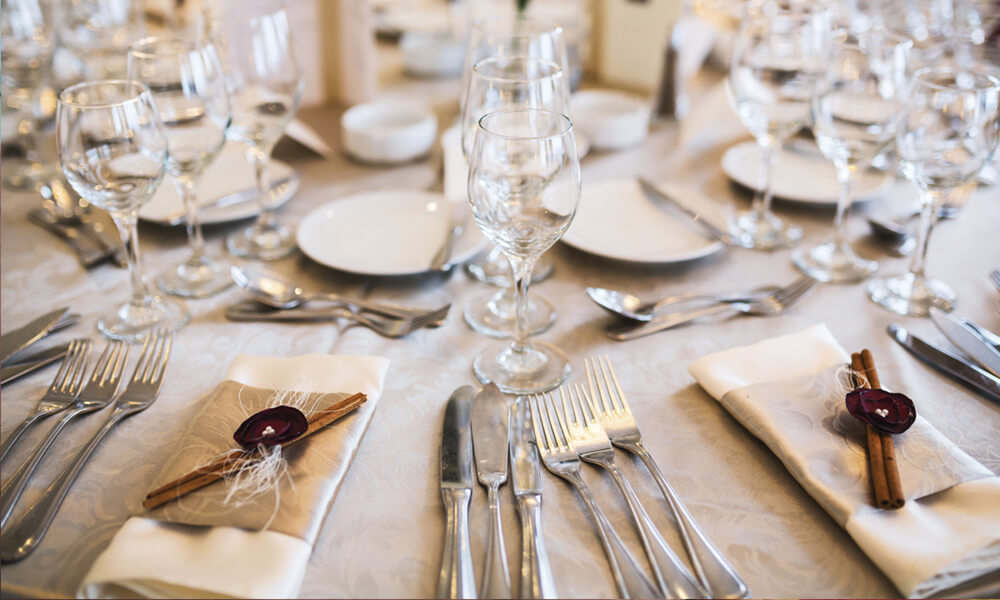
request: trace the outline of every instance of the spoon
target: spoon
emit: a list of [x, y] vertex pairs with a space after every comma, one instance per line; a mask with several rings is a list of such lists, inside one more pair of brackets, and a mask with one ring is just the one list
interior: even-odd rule
[[[919, 216], [921, 212], [919, 208], [895, 219], [874, 215], [868, 216], [867, 220], [875, 238], [890, 245], [894, 253], [901, 256], [905, 256], [911, 253], [916, 245], [916, 240], [914, 235], [907, 230], [906, 223]], [[958, 212], [955, 207], [944, 206], [939, 210], [938, 219], [947, 219], [954, 218]]]
[[645, 301], [632, 294], [603, 288], [589, 287], [585, 289], [591, 299], [600, 306], [613, 314], [629, 319], [643, 322], [652, 320], [656, 312], [667, 306], [690, 301], [716, 302], [725, 303], [750, 301], [760, 296], [776, 291], [779, 286], [769, 285], [746, 291], [727, 292], [712, 294], [703, 294], [691, 293], [673, 296], [669, 296], [658, 301]]

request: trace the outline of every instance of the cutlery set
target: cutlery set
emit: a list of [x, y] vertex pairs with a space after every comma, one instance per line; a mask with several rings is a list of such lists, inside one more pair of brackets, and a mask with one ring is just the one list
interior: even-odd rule
[[47, 314], [16, 330], [6, 333], [0, 339], [0, 384], [5, 384], [60, 360], [66, 355], [69, 345], [64, 344], [25, 354], [28, 348], [51, 334], [74, 325], [81, 316], [75, 313], [68, 313], [69, 308], [61, 308]]
[[28, 216], [30, 221], [63, 239], [75, 251], [82, 266], [88, 269], [109, 260], [120, 267], [125, 267], [127, 263], [126, 250], [120, 238], [112, 218], [107, 212], [92, 206], [85, 200], [81, 198], [59, 179], [53, 179], [39, 187], [39, 192], [43, 200], [42, 207], [31, 211]]

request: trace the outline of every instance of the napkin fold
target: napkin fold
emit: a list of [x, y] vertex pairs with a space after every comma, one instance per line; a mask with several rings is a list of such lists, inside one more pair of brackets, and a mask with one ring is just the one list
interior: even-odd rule
[[848, 355], [823, 324], [806, 330], [702, 357], [689, 365], [689, 370], [701, 386], [774, 453], [809, 494], [847, 531], [857, 544], [906, 596], [918, 598], [941, 594], [975, 579], [979, 584], [1000, 585], [1000, 479], [944, 437], [920, 416], [908, 432], [895, 437], [898, 463], [907, 503], [901, 510], [881, 510], [872, 506], [863, 425], [848, 414], [844, 405], [844, 387]]
[[[384, 357], [313, 355], [281, 358], [240, 355], [231, 366], [223, 383], [209, 396], [200, 416], [150, 489], [200, 466], [202, 460], [235, 445], [226, 424], [204, 422], [202, 418], [224, 415], [231, 420], [248, 411], [255, 412], [266, 399], [260, 390], [307, 394], [325, 407], [343, 396], [362, 391], [369, 398], [356, 411], [288, 450], [290, 480], [280, 483], [282, 497], [278, 510], [274, 510], [274, 496], [269, 492], [244, 506], [226, 509], [219, 500], [226, 486], [220, 482], [141, 516], [130, 517], [85, 576], [77, 592], [79, 597], [236, 597], [285, 598], [297, 596], [310, 555], [324, 519], [374, 413], [389, 363]], [[196, 464], [187, 464], [197, 454]]]

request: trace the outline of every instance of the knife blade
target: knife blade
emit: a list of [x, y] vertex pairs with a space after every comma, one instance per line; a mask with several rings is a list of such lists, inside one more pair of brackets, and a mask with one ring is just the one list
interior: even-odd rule
[[480, 595], [485, 598], [511, 598], [509, 570], [505, 551], [499, 502], [499, 487], [507, 482], [508, 430], [509, 408], [503, 395], [494, 382], [483, 386], [473, 399], [470, 417], [478, 480], [480, 484], [487, 488], [491, 525], [488, 535], [486, 556], [483, 568]]
[[512, 484], [522, 528], [522, 571], [518, 598], [534, 599], [558, 598], [542, 533], [541, 522], [541, 478], [538, 453], [534, 440], [528, 399], [522, 396], [511, 408], [509, 431], [508, 435]]
[[[253, 187], [225, 195], [203, 204], [199, 204], [198, 211], [202, 217], [214, 210], [231, 207], [240, 204], [252, 202], [256, 203], [259, 195], [257, 188]], [[288, 187], [293, 186], [293, 190], [298, 188], [299, 179], [298, 175], [294, 173], [272, 183], [269, 193], [272, 200], [276, 197], [283, 195]], [[178, 210], [161, 218], [170, 225], [178, 225], [186, 222], [187, 210]]]
[[1000, 353], [972, 329], [968, 327], [961, 321], [936, 308], [931, 307], [930, 317], [941, 332], [956, 346], [967, 354], [981, 366], [994, 375], [1000, 378]]
[[62, 307], [40, 317], [20, 328], [0, 336], [0, 364], [5, 364], [14, 355], [42, 338], [55, 326], [69, 309], [68, 307]]
[[970, 328], [981, 337], [984, 341], [992, 346], [1000, 352], [1000, 336], [983, 327], [980, 326], [970, 320], [964, 319], [961, 322]]
[[31, 355], [27, 356], [22, 360], [13, 363], [0, 369], [0, 385], [8, 383], [33, 372], [57, 361], [63, 358], [68, 351], [69, 344], [67, 343], [40, 351]]
[[438, 598], [476, 598], [476, 589], [471, 552], [468, 521], [468, 510], [473, 487], [472, 465], [473, 459], [470, 408], [475, 390], [472, 386], [465, 385], [455, 390], [447, 403], [443, 422], [440, 452], [440, 485], [446, 512], [446, 528], [441, 567], [436, 594]]
[[1000, 379], [975, 366], [968, 363], [928, 343], [908, 332], [905, 328], [892, 324], [888, 328], [889, 335], [915, 356], [932, 367], [960, 381], [983, 395], [989, 399], [1000, 402]]
[[60, 222], [55, 216], [43, 209], [36, 209], [29, 212], [29, 221], [63, 239], [75, 251], [82, 266], [86, 269], [93, 267], [108, 258], [108, 253], [94, 240], [84, 235], [81, 229], [77, 226]]
[[641, 187], [648, 197], [655, 201], [660, 201], [668, 203], [680, 211], [701, 227], [713, 238], [727, 245], [732, 245], [733, 241], [732, 236], [715, 225], [705, 220], [701, 214], [666, 194], [659, 189], [651, 182], [644, 178], [639, 178], [638, 181]]

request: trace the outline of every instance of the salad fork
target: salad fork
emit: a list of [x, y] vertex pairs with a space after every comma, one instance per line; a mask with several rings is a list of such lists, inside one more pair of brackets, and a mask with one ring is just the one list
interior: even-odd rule
[[711, 542], [695, 521], [662, 473], [651, 455], [643, 444], [640, 431], [609, 359], [605, 356], [602, 361], [592, 358], [585, 361], [590, 397], [594, 399], [599, 419], [612, 444], [638, 456], [652, 474], [667, 501], [685, 548], [699, 580], [713, 598], [745, 598], [749, 592], [746, 584], [735, 571], [733, 567]]
[[602, 467], [610, 473], [624, 496], [639, 533], [640, 538], [661, 591], [669, 598], [702, 598], [708, 595], [679, 559], [664, 539], [642, 505], [637, 495], [616, 463], [613, 448], [607, 435], [598, 421], [592, 401], [579, 384], [572, 386], [567, 385], [558, 389], [566, 421], [578, 455], [584, 461]]
[[581, 463], [563, 416], [556, 410], [550, 393], [531, 395], [532, 424], [537, 447], [547, 470], [570, 483], [580, 495], [591, 516], [611, 568], [619, 594], [624, 598], [663, 598], [662, 594], [643, 572], [614, 529], [581, 476]]

